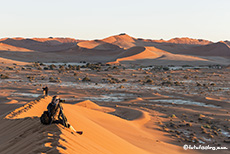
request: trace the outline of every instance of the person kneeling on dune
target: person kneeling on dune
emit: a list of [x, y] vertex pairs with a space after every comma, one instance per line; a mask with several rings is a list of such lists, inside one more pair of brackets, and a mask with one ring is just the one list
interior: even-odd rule
[[72, 134], [74, 132], [80, 135], [84, 134], [83, 133], [83, 131], [77, 131], [71, 126], [67, 120], [66, 116], [64, 115], [63, 108], [61, 103], [66, 101], [60, 99], [58, 96], [54, 96], [51, 102], [52, 103], [49, 103], [47, 107], [48, 111], [44, 111], [40, 118], [41, 123], [45, 125], [49, 125], [53, 123], [59, 123], [63, 125], [65, 127], [70, 128]]
[[65, 101], [61, 99], [57, 96], [54, 96], [51, 102], [52, 103], [49, 103], [47, 107], [48, 111], [44, 111], [44, 112], [41, 117], [41, 119], [40, 117], [41, 123], [46, 124], [59, 123], [64, 124], [62, 125], [68, 128], [70, 127], [70, 125], [67, 121], [67, 119], [65, 115], [64, 116], [63, 108], [61, 103]]

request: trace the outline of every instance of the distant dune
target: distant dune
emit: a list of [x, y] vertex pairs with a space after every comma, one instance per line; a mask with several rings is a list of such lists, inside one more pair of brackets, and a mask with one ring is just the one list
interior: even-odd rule
[[230, 57], [230, 46], [225, 42], [217, 42], [219, 43], [214, 43], [203, 46], [196, 47], [192, 48], [195, 50], [192, 50], [188, 53], [190, 54], [206, 56], [215, 56]]
[[183, 64], [186, 60], [188, 62], [192, 62], [196, 63], [200, 61], [200, 62], [205, 63], [209, 61], [208, 59], [201, 58], [193, 56], [177, 54], [170, 53], [160, 49], [158, 49], [154, 47], [133, 47], [129, 49], [120, 54], [118, 58], [114, 62], [110, 62], [111, 64], [116, 63], [130, 63], [130, 62], [134, 64], [135, 63], [140, 63], [144, 65], [148, 65], [157, 64], [157, 63], [162, 64], [162, 61], [166, 62], [164, 63], [170, 62], [171, 64], [175, 64], [175, 62], [183, 62]]
[[80, 42], [77, 44], [80, 48], [81, 47], [89, 49], [104, 50], [116, 50], [120, 49], [120, 47], [114, 44], [109, 43], [102, 41], [98, 40], [94, 40], [92, 41], [88, 41]]
[[14, 46], [3, 43], [0, 43], [0, 51], [20, 51], [18, 52], [22, 51], [27, 52], [27, 51], [31, 51], [31, 50], [24, 48]]
[[[112, 36], [99, 40], [78, 40], [71, 38], [33, 38], [29, 39], [21, 38], [6, 38], [0, 39], [0, 43], [1, 57], [5, 59], [17, 60], [24, 62], [31, 62], [35, 61], [48, 62], [78, 62], [82, 61], [95, 62], [113, 62], [117, 63], [127, 61], [132, 61], [132, 63], [145, 64], [157, 64], [158, 61], [162, 65], [170, 65], [171, 63], [181, 65], [188, 63], [203, 64], [218, 64], [229, 65], [230, 61], [230, 42], [228, 41], [214, 43], [208, 40], [187, 38], [175, 38], [168, 40], [156, 40], [136, 38], [130, 36], [124, 33]], [[20, 55], [16, 52], [20, 51]], [[33, 51], [35, 53], [27, 53]], [[11, 51], [11, 53], [7, 52]]]
[[113, 44], [117, 45], [121, 48], [127, 49], [131, 47], [135, 46], [135, 39], [132, 37], [126, 34], [119, 34], [121, 35], [117, 35], [106, 38], [102, 40], [102, 41]]
[[174, 39], [170, 39], [170, 40], [165, 42], [169, 43], [178, 44], [182, 44], [197, 45], [206, 45], [212, 43], [211, 41], [200, 39], [185, 38], [175, 38]]

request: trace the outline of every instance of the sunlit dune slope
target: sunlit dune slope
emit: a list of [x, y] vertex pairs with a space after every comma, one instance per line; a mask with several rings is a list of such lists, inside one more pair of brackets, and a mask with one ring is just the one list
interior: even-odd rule
[[82, 154], [101, 153], [109, 154], [131, 153], [135, 154], [154, 153], [160, 154], [167, 153], [183, 153], [183, 150], [179, 147], [162, 142], [157, 144], [154, 135], [144, 130], [144, 124], [150, 120], [150, 116], [146, 113], [129, 108], [121, 108], [119, 106], [115, 112], [119, 117], [105, 113], [101, 111], [95, 110], [100, 108], [99, 106], [90, 101], [74, 105], [68, 104], [63, 104], [64, 111], [67, 118], [70, 123], [75, 129], [84, 131], [83, 135], [73, 134], [66, 128], [59, 124], [54, 124], [46, 126], [40, 123], [39, 118], [51, 100], [51, 97], [42, 98], [38, 101], [33, 101], [13, 111], [3, 118], [0, 119], [0, 138], [1, 136], [0, 151], [7, 154], [14, 153], [78, 153]]
[[178, 54], [173, 54], [157, 48], [153, 47], [133, 47], [129, 49], [120, 54], [115, 62], [111, 62], [111, 63], [115, 63], [133, 61], [142, 60], [143, 64], [145, 60], [152, 60], [154, 61], [159, 60], [163, 60], [180, 61], [209, 61], [206, 59], [193, 56], [184, 55]]
[[0, 42], [0, 51], [21, 51], [26, 52], [31, 51], [31, 50], [19, 47], [17, 47], [3, 43]]
[[89, 49], [104, 50], [115, 50], [120, 49], [120, 47], [116, 45], [109, 43], [98, 40], [94, 40], [92, 41], [88, 41], [80, 42], [79, 41], [78, 46]]
[[120, 47], [121, 48], [127, 49], [132, 47], [135, 46], [135, 41], [136, 39], [126, 34], [119, 34], [121, 35], [117, 35], [106, 38], [102, 40], [102, 41], [116, 45]]
[[186, 38], [174, 38], [167, 41], [166, 41], [167, 43], [182, 44], [197, 45], [206, 45], [212, 43], [211, 41], [200, 39], [195, 39], [184, 37]]

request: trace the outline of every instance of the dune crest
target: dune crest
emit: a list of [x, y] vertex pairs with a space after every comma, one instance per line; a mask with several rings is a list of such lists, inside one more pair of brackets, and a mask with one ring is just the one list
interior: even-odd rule
[[[1, 141], [0, 150], [4, 153], [72, 153], [83, 153], [81, 154], [100, 153], [104, 154], [112, 153], [116, 154], [125, 153], [144, 154], [153, 153], [157, 153], [161, 154], [170, 152], [173, 153], [181, 153], [179, 147], [164, 143], [158, 143], [154, 141], [154, 136], [142, 128], [144, 123], [149, 119], [145, 113], [139, 111], [119, 108], [119, 113], [126, 117], [126, 118], [135, 116], [136, 113], [141, 113], [139, 117], [132, 121], [131, 121], [98, 111], [92, 110], [81, 106], [68, 104], [63, 104], [64, 111], [67, 118], [70, 123], [75, 129], [84, 131], [84, 135], [80, 136], [76, 134], [72, 134], [69, 129], [65, 128], [61, 125], [54, 124], [46, 126], [41, 124], [39, 118], [40, 116], [46, 108], [52, 97], [41, 98], [41, 97], [36, 100], [29, 103], [11, 112], [5, 117], [0, 119], [0, 129], [2, 130], [0, 133]], [[86, 104], [98, 108], [100, 108], [92, 102], [88, 100], [80, 103], [81, 104]], [[169, 148], [162, 150], [165, 145], [169, 146]], [[124, 113], [128, 110], [128, 113]]]
[[84, 100], [86, 101], [83, 101], [79, 103], [75, 104], [78, 106], [87, 107], [85, 108], [94, 109], [101, 109], [101, 107], [93, 102], [89, 100]]
[[174, 38], [167, 41], [165, 42], [169, 43], [182, 44], [189, 44], [192, 45], [190, 44], [199, 45], [205, 45], [213, 43], [212, 42], [207, 40], [199, 39], [194, 39], [186, 37], [182, 38]]
[[136, 39], [126, 34], [119, 34], [121, 35], [117, 35], [106, 38], [102, 40], [102, 41], [116, 45], [120, 47], [121, 48], [127, 49], [131, 47], [135, 46], [135, 41]]

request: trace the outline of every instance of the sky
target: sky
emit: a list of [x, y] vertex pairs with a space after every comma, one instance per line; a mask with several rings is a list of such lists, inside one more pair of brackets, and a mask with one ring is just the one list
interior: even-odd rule
[[69, 37], [77, 39], [86, 39], [90, 40], [95, 39], [101, 39], [110, 36], [125, 33], [136, 38], [155, 39], [163, 39], [168, 40], [177, 37], [187, 37], [199, 39], [207, 39], [215, 42], [219, 41], [230, 40], [230, 0], [115, 0], [43, 0], [0, 0], [0, 38], [11, 37], [23, 37], [27, 38], [38, 37]]

